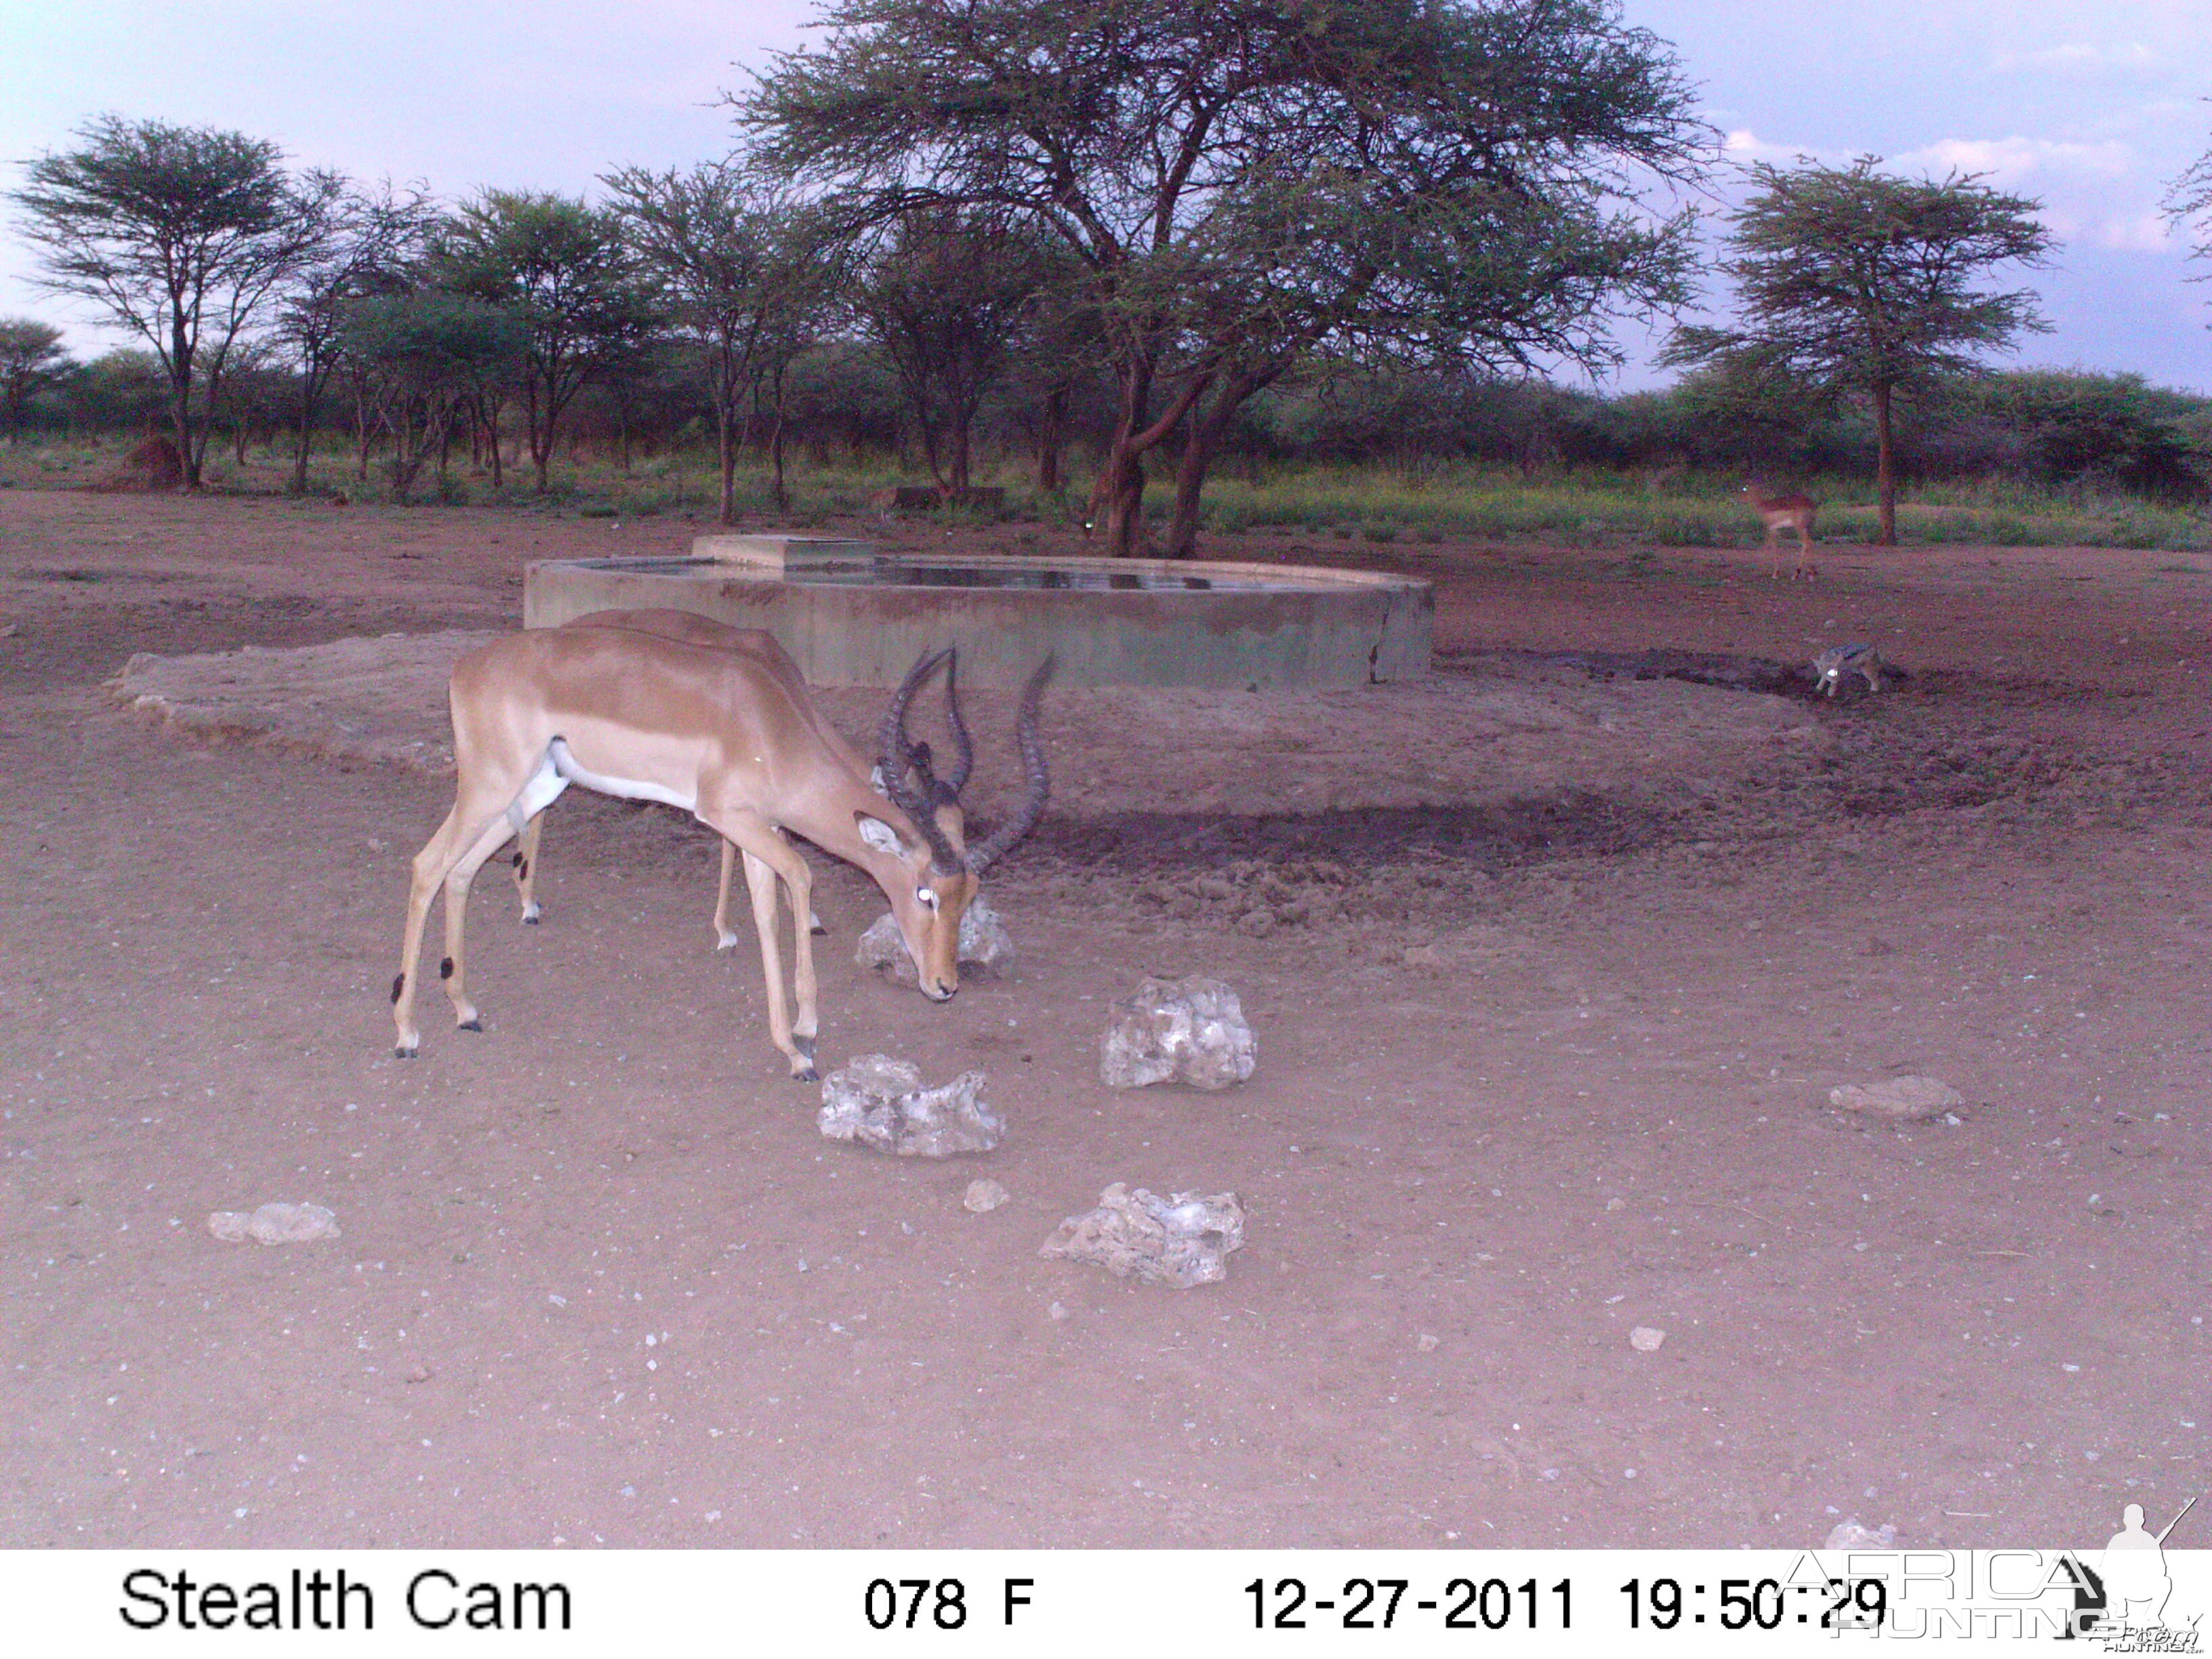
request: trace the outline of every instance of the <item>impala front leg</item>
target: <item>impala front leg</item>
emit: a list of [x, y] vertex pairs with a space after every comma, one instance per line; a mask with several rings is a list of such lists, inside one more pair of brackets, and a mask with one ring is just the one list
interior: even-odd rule
[[[779, 879], [788, 891], [793, 922], [794, 986], [796, 1016], [792, 1027], [792, 1046], [808, 1061], [809, 1070], [796, 1074], [800, 1081], [813, 1081], [818, 1030], [818, 994], [810, 927], [802, 918], [811, 919], [811, 870], [804, 858], [777, 835], [777, 842], [785, 857], [775, 865], [748, 849], [744, 854], [745, 878], [757, 921], [773, 936], [777, 927], [776, 884]], [[764, 911], [768, 921], [760, 923]]]
[[812, 1053], [816, 1031], [815, 985], [811, 946], [803, 922], [795, 928], [799, 988], [802, 999], [800, 1041], [794, 1041], [794, 1030], [785, 1002], [781, 957], [777, 934], [776, 876], [792, 886], [798, 915], [804, 916], [811, 879], [804, 860], [772, 825], [748, 808], [721, 810], [707, 818], [702, 800], [702, 819], [732, 842], [744, 854], [768, 998], [771, 1040], [789, 1060], [793, 1080], [810, 1083], [818, 1079]]

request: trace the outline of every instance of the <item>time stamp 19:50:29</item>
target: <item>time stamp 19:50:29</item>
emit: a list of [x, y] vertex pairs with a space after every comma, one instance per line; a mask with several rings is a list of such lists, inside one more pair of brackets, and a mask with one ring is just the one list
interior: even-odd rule
[[[1391, 1629], [1405, 1623], [1437, 1621], [1446, 1629], [1524, 1630], [1572, 1628], [1572, 1584], [1565, 1578], [1541, 1589], [1534, 1578], [1519, 1583], [1462, 1577], [1450, 1579], [1439, 1595], [1413, 1595], [1412, 1580], [1353, 1577], [1334, 1595], [1315, 1595], [1302, 1578], [1255, 1579], [1243, 1588], [1251, 1599], [1255, 1628], [1297, 1629], [1327, 1624], [1346, 1629]], [[1632, 1578], [1620, 1586], [1630, 1629], [1673, 1630], [1686, 1623], [1731, 1631], [1773, 1631], [1790, 1626], [1864, 1629], [1881, 1626], [1887, 1613], [1887, 1585], [1879, 1578], [1831, 1578], [1818, 1583], [1742, 1579], [1686, 1585], [1674, 1577]]]

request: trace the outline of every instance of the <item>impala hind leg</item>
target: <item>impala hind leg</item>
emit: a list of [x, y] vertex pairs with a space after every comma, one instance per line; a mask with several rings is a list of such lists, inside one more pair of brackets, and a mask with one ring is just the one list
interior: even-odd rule
[[446, 950], [439, 971], [454, 1012], [458, 1030], [480, 1032], [483, 1028], [478, 1012], [465, 994], [465, 936], [466, 906], [471, 884], [481, 865], [517, 834], [504, 813], [486, 828], [449, 871], [443, 884]]
[[540, 921], [541, 909], [533, 895], [538, 866], [538, 852], [544, 815], [542, 811], [529, 820], [521, 832], [513, 868], [514, 878], [522, 906], [520, 920], [526, 924], [537, 924]]
[[443, 823], [414, 859], [400, 964], [392, 988], [397, 1054], [406, 1059], [419, 1050], [420, 1032], [414, 1018], [421, 946], [430, 904], [465, 854], [496, 831], [498, 837], [486, 854], [514, 832], [505, 818], [505, 803], [487, 804], [478, 797], [459, 797]]
[[729, 905], [733, 865], [737, 855], [736, 845], [726, 837], [721, 842], [717, 898], [714, 919], [718, 951], [727, 951], [736, 946], [739, 941], [738, 936], [730, 927]]

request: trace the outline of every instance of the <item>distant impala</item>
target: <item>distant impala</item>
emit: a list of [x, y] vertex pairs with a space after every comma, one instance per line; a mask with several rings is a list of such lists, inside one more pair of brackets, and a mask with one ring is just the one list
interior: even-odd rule
[[1798, 559], [1792, 571], [1793, 577], [1810, 577], [1818, 574], [1811, 560], [1809, 535], [1818, 504], [1801, 493], [1767, 495], [1762, 484], [1754, 479], [1745, 485], [1741, 493], [1759, 514], [1765, 527], [1765, 547], [1775, 555], [1775, 564], [1770, 574], [1778, 580], [1781, 573], [1782, 553], [1778, 544], [1778, 532], [1786, 526], [1796, 530], [1799, 539]]

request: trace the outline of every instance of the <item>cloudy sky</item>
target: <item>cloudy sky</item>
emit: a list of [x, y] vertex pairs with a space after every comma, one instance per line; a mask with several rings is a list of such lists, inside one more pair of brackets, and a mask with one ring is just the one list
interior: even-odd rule
[[[13, 187], [23, 160], [67, 143], [71, 130], [98, 112], [229, 127], [277, 139], [296, 161], [428, 183], [449, 196], [486, 184], [580, 191], [615, 164], [683, 164], [726, 150], [731, 128], [716, 100], [769, 51], [805, 40], [809, 0], [0, 0], [0, 186]], [[2212, 284], [2190, 284], [2185, 252], [2157, 215], [2161, 189], [2212, 141], [2212, 4], [2191, 0], [1625, 0], [1627, 17], [1673, 41], [1737, 160], [1881, 155], [1899, 170], [1985, 172], [1997, 185], [2038, 198], [2064, 245], [2056, 268], [2034, 277], [2056, 331], [2027, 343], [2021, 362], [2136, 370], [2160, 383], [2212, 391]], [[78, 349], [99, 349], [106, 337], [28, 285], [29, 257], [11, 234], [0, 234], [0, 314], [36, 314], [69, 325]]]

